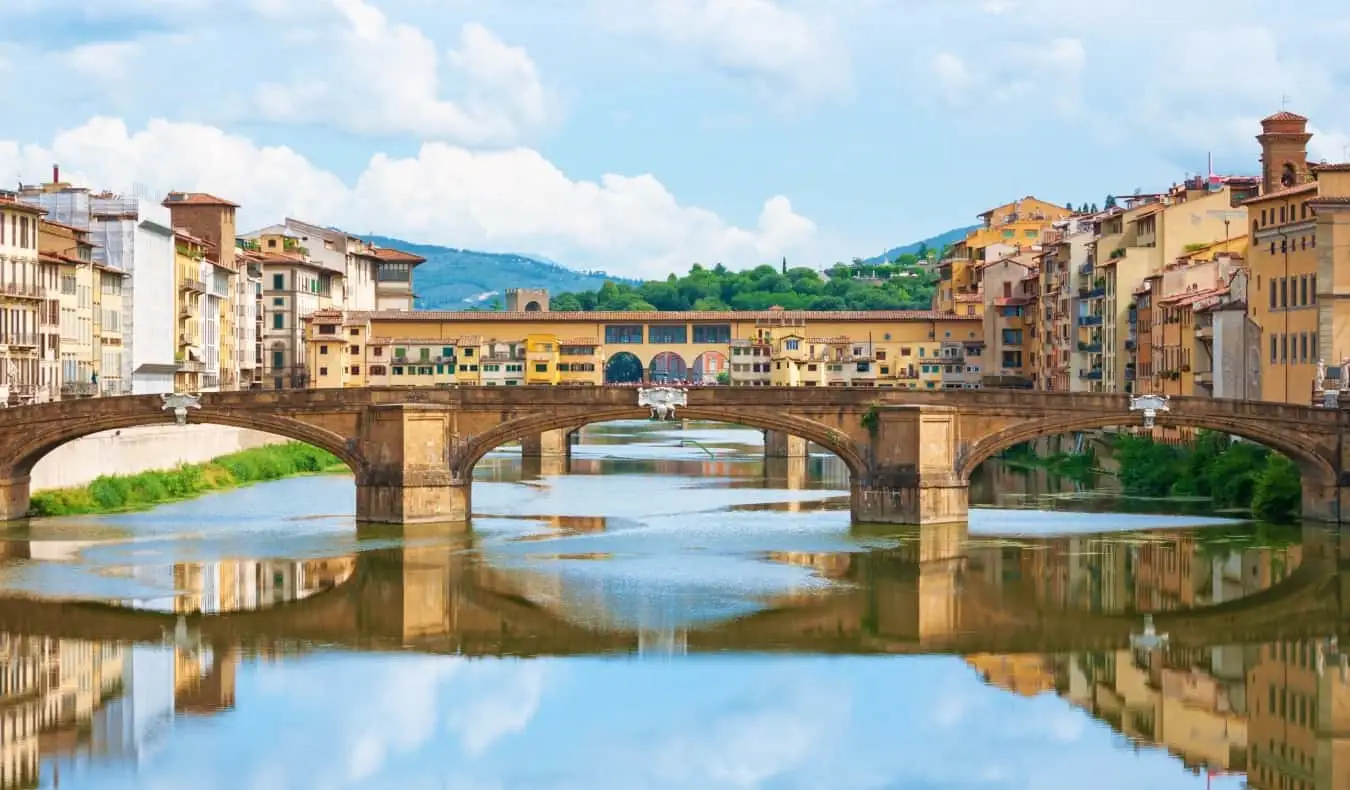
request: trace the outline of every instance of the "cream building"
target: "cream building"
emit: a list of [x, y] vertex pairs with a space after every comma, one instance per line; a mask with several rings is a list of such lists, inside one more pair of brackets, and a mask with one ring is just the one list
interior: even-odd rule
[[52, 323], [48, 315], [44, 324], [44, 308], [49, 309], [49, 290], [54, 284], [48, 281], [39, 265], [39, 221], [45, 212], [39, 208], [19, 202], [15, 193], [0, 192], [0, 405], [32, 402], [60, 390], [59, 369], [54, 373], [42, 363], [44, 325]]

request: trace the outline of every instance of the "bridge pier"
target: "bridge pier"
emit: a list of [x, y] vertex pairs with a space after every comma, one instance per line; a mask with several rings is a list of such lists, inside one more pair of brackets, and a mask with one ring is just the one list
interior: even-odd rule
[[968, 514], [968, 484], [956, 472], [957, 425], [958, 411], [952, 407], [888, 406], [872, 406], [863, 419], [867, 421], [870, 440], [867, 450], [868, 471], [862, 479], [853, 479], [851, 486], [852, 519], [855, 523], [940, 524], [966, 521]]
[[21, 519], [27, 516], [30, 506], [30, 478], [27, 474], [20, 476], [0, 476], [0, 521], [7, 521]]
[[781, 431], [764, 430], [764, 458], [803, 458], [809, 455], [808, 440]]
[[525, 437], [521, 439], [522, 458], [563, 457], [570, 455], [571, 447], [569, 436], [570, 431], [566, 429], [556, 429]]
[[437, 522], [467, 522], [472, 514], [469, 481], [456, 481], [449, 467], [454, 414], [442, 408], [412, 404], [380, 404], [372, 406], [362, 414], [360, 427], [363, 464], [357, 475], [356, 518], [361, 523], [411, 524]]
[[1342, 523], [1342, 514], [1350, 513], [1350, 487], [1338, 485], [1318, 485], [1314, 482], [1304, 480], [1302, 490], [1302, 519], [1312, 521], [1337, 524]]

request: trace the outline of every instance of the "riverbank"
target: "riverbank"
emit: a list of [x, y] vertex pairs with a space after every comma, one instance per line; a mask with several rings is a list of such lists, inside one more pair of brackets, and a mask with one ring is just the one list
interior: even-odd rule
[[342, 471], [347, 468], [335, 455], [305, 444], [291, 442], [263, 446], [221, 456], [201, 464], [181, 464], [171, 469], [145, 471], [129, 475], [106, 475], [98, 477], [85, 486], [47, 490], [34, 493], [30, 499], [30, 516], [92, 515], [143, 510], [160, 505], [194, 498], [206, 494], [294, 476]]
[[[1188, 445], [1157, 442], [1150, 436], [1119, 434], [1110, 439], [1111, 455], [1119, 468], [1116, 475], [1124, 494], [1135, 497], [1207, 499], [1217, 511], [1245, 511], [1266, 522], [1288, 522], [1297, 518], [1301, 510], [1301, 483], [1298, 469], [1289, 459], [1258, 444], [1236, 440], [1222, 433], [1200, 431]], [[1086, 485], [1105, 472], [1096, 466], [1094, 454], [1057, 453], [1041, 456], [1030, 445], [1012, 447], [1000, 457], [1010, 468], [1039, 469]]]

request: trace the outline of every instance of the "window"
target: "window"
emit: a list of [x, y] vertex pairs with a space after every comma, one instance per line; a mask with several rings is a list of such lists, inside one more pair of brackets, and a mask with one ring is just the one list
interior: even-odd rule
[[351, 366], [350, 371], [352, 375], [359, 375], [361, 371], [360, 366]]
[[1308, 332], [1301, 332], [1299, 339], [1299, 361], [1304, 363], [1308, 362], [1308, 350], [1309, 352], [1308, 336]]
[[328, 367], [319, 367], [319, 375], [324, 376], [328, 375]]
[[454, 357], [454, 347], [442, 347], [441, 352], [442, 358], [447, 359]]
[[535, 363], [534, 368], [535, 372], [540, 373], [547, 373], [549, 368], [548, 363]]
[[800, 346], [800, 340], [793, 338], [784, 341], [784, 346], [786, 350], [791, 351], [799, 350]]
[[1289, 351], [1289, 335], [1280, 335], [1280, 360], [1283, 364], [1288, 361]]
[[1288, 308], [1288, 278], [1281, 278], [1280, 283], [1280, 297], [1279, 306], [1282, 308]]
[[321, 345], [319, 348], [319, 355], [328, 355], [328, 345]]
[[284, 351], [273, 351], [272, 356], [272, 366], [274, 370], [284, 368]]
[[642, 325], [638, 324], [626, 324], [624, 325], [606, 325], [605, 330], [605, 342], [617, 344], [641, 344], [643, 336]]
[[1015, 231], [1011, 229], [1007, 229], [1002, 231], [1002, 236], [1005, 238], [1013, 238], [1015, 235]]
[[284, 314], [280, 313], [273, 313], [273, 329], [284, 329]]
[[693, 330], [693, 342], [699, 344], [722, 344], [729, 343], [731, 338], [730, 326], [726, 324], [719, 324], [715, 325], [694, 325]]
[[285, 274], [273, 274], [272, 281], [272, 290], [285, 290]]
[[1021, 345], [1023, 341], [1023, 334], [1022, 330], [1014, 329], [1004, 329], [1002, 332], [1002, 342], [1007, 345]]
[[1272, 335], [1270, 339], [1270, 359], [1271, 363], [1277, 362], [1277, 352], [1278, 340], [1276, 335]]
[[349, 354], [356, 355], [360, 353], [360, 347], [356, 345], [351, 345], [349, 348]]
[[406, 358], [407, 354], [407, 348], [397, 347], [394, 350], [394, 357], [399, 359]]
[[687, 342], [687, 333], [685, 325], [651, 325], [648, 330], [648, 342], [652, 343], [673, 344], [683, 344]]
[[285, 297], [273, 297], [273, 306], [280, 307], [284, 307], [285, 303]]
[[420, 348], [419, 351], [419, 360], [425, 362], [430, 361], [430, 348]]
[[462, 355], [467, 358], [474, 356], [475, 349], [471, 347], [462, 350]]
[[1270, 282], [1271, 288], [1269, 295], [1269, 309], [1273, 310], [1276, 308], [1277, 298], [1277, 293], [1278, 289], [1275, 284], [1275, 280]]
[[360, 328], [352, 327], [349, 332], [350, 336], [354, 337], [358, 337], [360, 333]]
[[1317, 304], [1317, 275], [1313, 273], [1310, 277], [1310, 289], [1311, 304]]

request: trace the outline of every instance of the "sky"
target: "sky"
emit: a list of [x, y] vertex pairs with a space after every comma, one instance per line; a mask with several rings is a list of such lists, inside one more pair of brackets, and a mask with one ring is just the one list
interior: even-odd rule
[[[409, 655], [361, 655], [328, 653], [271, 662], [247, 661], [237, 671], [235, 709], [209, 717], [180, 718], [134, 770], [100, 761], [61, 775], [61, 787], [285, 790], [302, 787], [485, 790], [496, 788], [629, 788], [723, 790], [785, 790], [827, 787], [843, 790], [1075, 790], [1088, 784], [1101, 790], [1165, 787], [1171, 790], [1238, 790], [1239, 777], [1219, 777], [1209, 784], [1157, 746], [1135, 750], [1105, 724], [1051, 693], [1026, 698], [986, 684], [960, 657], [744, 657], [711, 655], [679, 660], [618, 658], [487, 660]], [[136, 674], [132, 684], [168, 680]]]
[[1350, 160], [1350, 5], [1340, 0], [1305, 0], [1295, 25], [1275, 0], [1149, 0], [1091, 5], [1063, 0], [382, 0], [4, 0], [6, 23], [0, 26], [0, 184], [45, 181], [58, 162], [65, 180], [118, 191], [206, 190], [240, 203], [240, 225], [255, 228], [289, 215], [347, 229], [463, 248], [540, 255], [574, 268], [650, 277], [718, 261], [737, 269], [780, 259], [813, 267], [867, 255], [973, 222], [987, 208], [1029, 194], [1059, 203], [1101, 202], [1105, 195], [1157, 190], [1206, 168], [1211, 153], [1217, 172], [1256, 173], [1258, 119], [1286, 107], [1312, 119], [1314, 158]]

